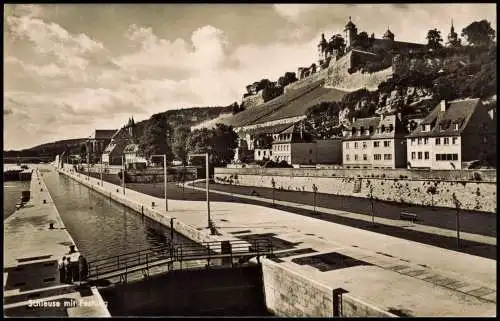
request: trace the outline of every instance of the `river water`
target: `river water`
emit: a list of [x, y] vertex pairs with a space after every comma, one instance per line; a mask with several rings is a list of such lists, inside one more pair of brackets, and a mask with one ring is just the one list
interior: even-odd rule
[[[3, 185], [3, 218], [5, 219], [14, 213], [16, 209], [15, 207], [17, 202], [21, 197], [23, 190], [29, 190], [30, 186], [30, 181], [6, 181]], [[15, 164], [4, 164], [4, 170], [14, 167], [19, 167]]]
[[[146, 217], [142, 216], [120, 204], [90, 189], [63, 175], [58, 174], [51, 166], [49, 172], [44, 171], [50, 167], [44, 165], [43, 176], [44, 180], [62, 219], [67, 229], [73, 238], [78, 248], [89, 261], [166, 244], [170, 239], [170, 229]], [[179, 234], [174, 232], [174, 243], [194, 244], [196, 243]]]

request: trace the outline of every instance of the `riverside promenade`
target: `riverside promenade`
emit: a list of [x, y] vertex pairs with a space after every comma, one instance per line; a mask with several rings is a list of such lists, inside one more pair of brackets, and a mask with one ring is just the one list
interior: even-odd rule
[[[4, 220], [4, 316], [11, 317], [33, 317], [37, 316], [58, 317], [110, 317], [106, 304], [95, 287], [81, 287], [76, 284], [62, 284], [59, 277], [58, 262], [63, 256], [70, 256], [75, 262], [80, 254], [73, 239], [66, 229], [54, 203], [43, 181], [43, 171], [39, 167], [33, 171], [30, 189], [30, 200], [21, 208]], [[75, 245], [75, 252], [70, 253], [70, 245]], [[53, 230], [49, 227], [53, 223]]]
[[[316, 288], [326, 293], [340, 287], [351, 297], [362, 303], [363, 309], [371, 309], [373, 316], [496, 316], [496, 261], [376, 233], [262, 206], [225, 202], [211, 202], [211, 216], [220, 235], [211, 236], [207, 227], [206, 202], [168, 200], [169, 213], [166, 213], [164, 200], [127, 189], [124, 197], [121, 187], [107, 182], [100, 186], [100, 180], [66, 170], [59, 171], [103, 194], [112, 196], [138, 211], [146, 209], [154, 212], [157, 220], [164, 223], [175, 217], [174, 229], [183, 234], [186, 230], [197, 231], [193, 240], [222, 240], [266, 235], [273, 238], [285, 252], [273, 259], [262, 259], [266, 301], [267, 307], [279, 316], [331, 316], [331, 301], [317, 299], [309, 289]], [[301, 286], [289, 286], [283, 278], [284, 274], [299, 279]], [[268, 271], [280, 272], [273, 274]]]

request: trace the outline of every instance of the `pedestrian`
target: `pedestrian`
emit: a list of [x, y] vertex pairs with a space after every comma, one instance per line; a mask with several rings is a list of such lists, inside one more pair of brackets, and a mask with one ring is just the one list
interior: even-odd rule
[[78, 259], [79, 277], [80, 281], [84, 281], [87, 279], [88, 271], [88, 264], [84, 256], [82, 255], [80, 255]]
[[73, 279], [72, 266], [71, 258], [69, 257], [68, 256], [66, 263], [67, 261], [66, 268], [66, 283], [72, 283]]
[[66, 258], [67, 257], [63, 256], [61, 261], [59, 261], [58, 268], [59, 269], [60, 281], [61, 283], [65, 283], [66, 279], [66, 275], [65, 262]]

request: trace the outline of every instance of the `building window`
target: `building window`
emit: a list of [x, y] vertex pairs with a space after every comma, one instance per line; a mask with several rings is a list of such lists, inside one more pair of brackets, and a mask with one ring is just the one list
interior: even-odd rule
[[379, 147], [380, 143], [379, 141], [375, 141], [374, 140], [373, 145], [375, 148]]
[[260, 158], [261, 154], [261, 151], [258, 151], [258, 155]]
[[429, 140], [427, 139], [429, 138], [424, 138], [424, 145], [427, 145]]
[[419, 146], [422, 142], [422, 139], [420, 138], [417, 139], [417, 143]]
[[357, 149], [358, 148], [358, 144], [356, 141], [354, 144], [354, 148]]
[[381, 160], [382, 158], [381, 159], [381, 154], [374, 154], [374, 160]]
[[349, 161], [350, 159], [350, 155], [348, 154], [346, 154], [346, 160]]
[[414, 160], [415, 160], [416, 154], [417, 153], [413, 152], [411, 154], [411, 159]]
[[449, 143], [449, 139], [450, 138], [446, 137], [444, 139], [444, 145], [448, 145]]
[[418, 159], [421, 160], [422, 158], [422, 152], [418, 152]]
[[354, 156], [355, 161], [356, 160], [358, 160], [358, 155], [356, 153]]
[[367, 154], [363, 154], [363, 160], [365, 160], [366, 162], [367, 158]]
[[349, 149], [349, 143], [347, 142], [345, 146], [346, 146], [346, 149]]
[[436, 145], [440, 145], [440, 138], [436, 138], [435, 141]]
[[454, 126], [455, 131], [458, 131], [459, 129], [459, 124], [457, 123], [455, 123]]
[[312, 149], [309, 149], [309, 154], [312, 154]]
[[429, 152], [425, 152], [424, 154], [424, 158], [425, 160], [429, 160]]
[[415, 138], [412, 138], [411, 141], [411, 145], [414, 145], [415, 141]]
[[392, 154], [384, 154], [384, 160], [392, 160]]
[[454, 153], [456, 154], [436, 154], [436, 161], [457, 161], [458, 159], [458, 154]]
[[363, 149], [366, 149], [367, 147], [367, 143], [365, 142], [362, 143]]
[[457, 144], [457, 137], [453, 137], [452, 140], [452, 144], [455, 145]]
[[390, 145], [390, 141], [384, 141], [384, 147], [389, 147]]

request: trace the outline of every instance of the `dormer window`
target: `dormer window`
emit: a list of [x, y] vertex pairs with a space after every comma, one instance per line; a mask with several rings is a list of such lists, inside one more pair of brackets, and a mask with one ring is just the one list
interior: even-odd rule
[[369, 126], [369, 133], [372, 134], [374, 130], [373, 126]]
[[389, 132], [391, 132], [395, 129], [394, 128], [393, 124], [390, 124], [389, 127]]
[[385, 125], [382, 125], [381, 128], [381, 132], [384, 133], [385, 133], [385, 128], [386, 130]]
[[459, 125], [460, 124], [456, 123], [454, 125], [454, 130], [457, 131], [459, 130]]

